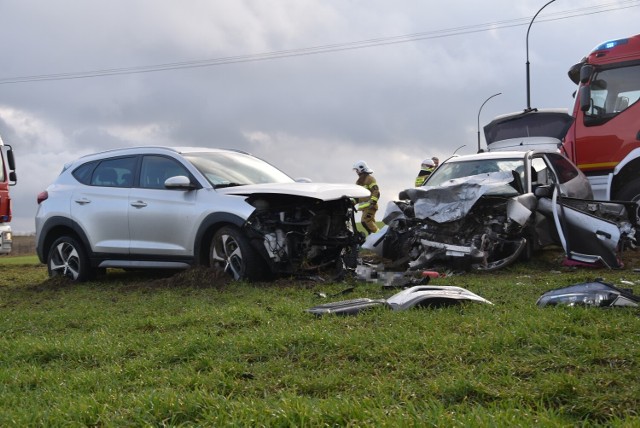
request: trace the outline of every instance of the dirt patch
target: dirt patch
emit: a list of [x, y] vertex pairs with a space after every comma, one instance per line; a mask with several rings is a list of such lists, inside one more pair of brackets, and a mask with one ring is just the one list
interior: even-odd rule
[[144, 282], [144, 287], [155, 288], [216, 288], [221, 289], [229, 285], [232, 279], [221, 270], [198, 266], [182, 271], [168, 277], [159, 278]]

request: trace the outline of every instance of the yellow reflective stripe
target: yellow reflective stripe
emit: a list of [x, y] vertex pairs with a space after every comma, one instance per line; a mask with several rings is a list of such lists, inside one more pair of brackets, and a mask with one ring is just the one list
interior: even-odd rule
[[373, 197], [373, 195], [370, 199], [370, 201], [375, 202], [379, 201], [378, 200], [378, 199], [377, 197]]
[[617, 162], [604, 162], [600, 163], [592, 163], [588, 164], [586, 163], [582, 164], [578, 164], [579, 169], [588, 169], [609, 168], [613, 168], [619, 163]]
[[363, 187], [367, 188], [365, 189], [370, 189], [375, 186], [377, 186], [377, 183], [375, 182], [373, 183], [372, 183], [368, 185], [364, 185]]

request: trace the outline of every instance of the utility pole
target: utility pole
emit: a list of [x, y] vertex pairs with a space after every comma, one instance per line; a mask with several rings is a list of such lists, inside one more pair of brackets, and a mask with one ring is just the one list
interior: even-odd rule
[[529, 25], [526, 36], [526, 74], [527, 96], [527, 107], [526, 112], [533, 110], [531, 107], [530, 96], [530, 75], [529, 48], [529, 44], [528, 40], [529, 36], [529, 32], [534, 20], [541, 11], [547, 6], [556, 0], [551, 0], [542, 7], [538, 11], [533, 17]]
[[480, 114], [485, 104], [492, 98], [497, 96], [501, 94], [502, 93], [497, 93], [492, 95], [485, 100], [480, 107], [478, 112], [477, 123], [477, 137], [478, 153], [482, 152], [481, 146], [480, 135]]

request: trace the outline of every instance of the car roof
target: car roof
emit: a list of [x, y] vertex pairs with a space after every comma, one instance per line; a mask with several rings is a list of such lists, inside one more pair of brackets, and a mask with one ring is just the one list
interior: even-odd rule
[[93, 153], [82, 156], [66, 164], [64, 169], [66, 169], [70, 166], [77, 163], [82, 163], [93, 160], [100, 159], [107, 157], [134, 155], [149, 153], [158, 154], [166, 154], [170, 153], [177, 154], [183, 154], [209, 152], [231, 152], [249, 154], [240, 150], [230, 149], [213, 148], [203, 147], [180, 147], [158, 146], [133, 146], [107, 150]]
[[[496, 152], [485, 152], [474, 154], [466, 155], [454, 156], [446, 160], [444, 163], [483, 160], [505, 159], [509, 158], [514, 159], [520, 159], [524, 158], [529, 155], [534, 153], [534, 151], [500, 151]], [[536, 151], [537, 154], [542, 152]]]

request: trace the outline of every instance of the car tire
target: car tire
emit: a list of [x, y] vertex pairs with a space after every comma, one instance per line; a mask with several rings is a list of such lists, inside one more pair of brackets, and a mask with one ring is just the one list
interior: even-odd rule
[[76, 239], [67, 236], [63, 236], [54, 241], [49, 250], [47, 260], [48, 272], [50, 277], [63, 276], [73, 281], [78, 282], [86, 281], [94, 277], [97, 272], [91, 268], [88, 257], [84, 248]]
[[640, 177], [631, 181], [624, 186], [621, 190], [617, 192], [615, 196], [615, 200], [622, 201], [631, 201], [636, 202], [640, 201]]
[[213, 268], [221, 269], [235, 280], [243, 280], [256, 281], [262, 279], [265, 273], [265, 266], [259, 255], [251, 246], [247, 238], [238, 228], [231, 226], [225, 226], [218, 230], [214, 235], [211, 244], [209, 256], [210, 266]]

